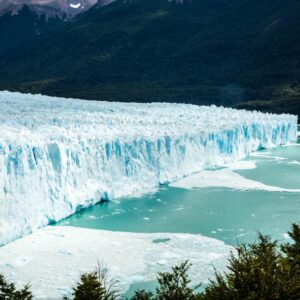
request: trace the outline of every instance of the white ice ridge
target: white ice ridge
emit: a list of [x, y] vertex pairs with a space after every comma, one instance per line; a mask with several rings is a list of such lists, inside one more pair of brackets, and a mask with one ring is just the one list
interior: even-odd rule
[[72, 289], [78, 281], [80, 273], [93, 271], [97, 266], [97, 262], [108, 268], [108, 274], [120, 283], [119, 287], [124, 293], [132, 283], [155, 280], [158, 271], [170, 271], [170, 267], [181, 263], [186, 260], [190, 261], [193, 265], [189, 273], [194, 284], [201, 282], [207, 283], [208, 279], [214, 276], [214, 266], [219, 272], [224, 271], [227, 264], [227, 259], [232, 248], [221, 241], [199, 235], [163, 233], [145, 234], [106, 231], [68, 227], [46, 227], [34, 233], [0, 248], [0, 273], [4, 274], [9, 280], [23, 286], [29, 282], [36, 299], [61, 299], [65, 296], [71, 296]]
[[5, 92], [0, 93], [0, 244], [4, 244], [45, 225], [71, 215], [78, 209], [92, 205], [103, 199], [111, 199], [156, 187], [161, 183], [169, 183], [208, 167], [221, 165], [238, 160], [259, 149], [273, 147], [296, 141], [297, 125], [297, 117], [292, 115], [279, 115], [258, 113], [213, 106], [208, 107], [182, 104], [155, 103], [149, 104], [100, 102], [58, 98], [36, 95]]

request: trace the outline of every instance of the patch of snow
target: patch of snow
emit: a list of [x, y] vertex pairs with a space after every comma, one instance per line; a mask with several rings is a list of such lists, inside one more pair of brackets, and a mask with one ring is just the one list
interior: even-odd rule
[[70, 3], [70, 7], [76, 9], [77, 9], [81, 7], [81, 3], [75, 3], [77, 4]]

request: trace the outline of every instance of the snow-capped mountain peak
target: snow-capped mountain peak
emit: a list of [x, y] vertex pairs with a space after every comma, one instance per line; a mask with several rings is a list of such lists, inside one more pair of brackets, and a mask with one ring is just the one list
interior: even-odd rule
[[15, 14], [25, 5], [29, 6], [40, 14], [46, 14], [47, 16], [51, 16], [55, 15], [60, 16], [65, 16], [68, 18], [70, 18], [81, 12], [87, 10], [95, 4], [97, 3], [97, 0], [17, 0], [0, 0], [0, 15], [7, 13]]

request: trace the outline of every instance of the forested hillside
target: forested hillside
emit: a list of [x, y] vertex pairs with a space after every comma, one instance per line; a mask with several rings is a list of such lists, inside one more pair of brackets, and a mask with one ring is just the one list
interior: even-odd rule
[[163, 0], [137, 0], [127, 1], [117, 0], [103, 7], [102, 1], [88, 11], [54, 32], [36, 38], [25, 46], [0, 57], [0, 88], [53, 95], [91, 99], [118, 101], [162, 101], [225, 105], [278, 112], [290, 112], [300, 114], [300, 2], [296, 0], [200, 0], [178, 2]]

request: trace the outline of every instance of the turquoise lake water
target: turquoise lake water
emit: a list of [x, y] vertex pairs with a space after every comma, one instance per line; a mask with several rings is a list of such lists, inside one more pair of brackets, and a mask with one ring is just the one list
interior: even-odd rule
[[[243, 242], [252, 242], [256, 239], [257, 231], [270, 235], [274, 238], [282, 241], [286, 239], [286, 233], [289, 229], [292, 222], [300, 222], [300, 192], [273, 192], [261, 190], [240, 190], [227, 188], [213, 187], [189, 189], [161, 186], [156, 192], [136, 197], [127, 197], [86, 209], [58, 223], [57, 225], [74, 226], [88, 228], [130, 232], [161, 232], [196, 233], [222, 240], [227, 244], [234, 245]], [[254, 180], [267, 185], [291, 189], [300, 189], [300, 144], [296, 145], [260, 151], [258, 156], [250, 156], [245, 160], [255, 162], [257, 167], [253, 169], [240, 170], [234, 171], [245, 178]]]

